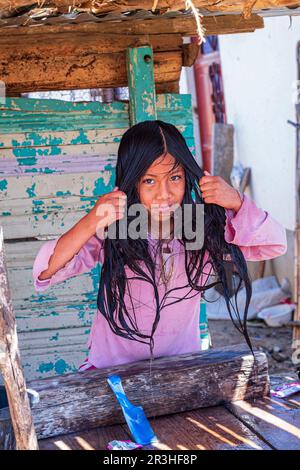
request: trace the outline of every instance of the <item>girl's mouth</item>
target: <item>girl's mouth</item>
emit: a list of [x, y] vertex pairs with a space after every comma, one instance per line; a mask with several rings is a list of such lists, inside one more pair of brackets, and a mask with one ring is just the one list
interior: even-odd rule
[[153, 210], [155, 212], [165, 213], [169, 213], [169, 212], [174, 210], [175, 206], [174, 204], [163, 204], [161, 205], [153, 205], [152, 211]]

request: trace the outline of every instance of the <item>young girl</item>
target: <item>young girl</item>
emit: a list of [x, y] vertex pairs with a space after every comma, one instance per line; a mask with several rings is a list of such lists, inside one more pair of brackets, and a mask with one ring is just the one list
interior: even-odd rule
[[[200, 168], [190, 152], [182, 135], [173, 125], [158, 120], [139, 123], [125, 132], [119, 146], [116, 170], [116, 186], [113, 191], [100, 197], [91, 211], [62, 236], [43, 244], [36, 257], [33, 268], [34, 287], [38, 291], [42, 291], [73, 276], [90, 271], [97, 263], [101, 263], [101, 276], [97, 300], [98, 312], [94, 319], [88, 344], [90, 354], [78, 370], [107, 367], [154, 357], [187, 353], [200, 350], [199, 317], [201, 295], [209, 288], [219, 283], [222, 287], [230, 316], [235, 326], [244, 336], [248, 345], [252, 349], [246, 326], [247, 312], [251, 296], [251, 285], [245, 260], [259, 261], [274, 258], [287, 252], [285, 229], [266, 212], [256, 206], [249, 197], [230, 186], [220, 176], [211, 176]], [[181, 238], [175, 236], [174, 225], [174, 207], [192, 207], [192, 228], [198, 227], [197, 222], [199, 204], [204, 204], [203, 246], [193, 249], [187, 249], [189, 241], [184, 233]], [[134, 219], [127, 214], [132, 204], [141, 203], [150, 218], [146, 237], [120, 237], [119, 232], [124, 216], [128, 216], [128, 223]], [[225, 265], [230, 260], [240, 281], [235, 290], [235, 299], [241, 286], [246, 288], [247, 298], [242, 318], [231, 296]], [[116, 237], [106, 236], [104, 231], [116, 226]], [[170, 233], [165, 232], [166, 221], [171, 228]], [[213, 283], [208, 284], [212, 274], [216, 278]]]

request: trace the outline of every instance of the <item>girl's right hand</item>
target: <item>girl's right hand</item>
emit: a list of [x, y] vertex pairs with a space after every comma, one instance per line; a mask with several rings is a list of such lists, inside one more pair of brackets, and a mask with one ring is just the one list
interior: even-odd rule
[[90, 212], [90, 216], [92, 217], [97, 229], [103, 229], [107, 227], [116, 221], [121, 219], [124, 217], [127, 198], [126, 194], [118, 189], [118, 187], [115, 187], [114, 190], [100, 197], [93, 208]]

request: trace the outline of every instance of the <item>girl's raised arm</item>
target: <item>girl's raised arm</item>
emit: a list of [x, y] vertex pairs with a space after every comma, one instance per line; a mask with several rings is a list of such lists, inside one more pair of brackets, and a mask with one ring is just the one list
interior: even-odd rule
[[49, 286], [63, 281], [71, 277], [91, 270], [98, 262], [102, 263], [103, 247], [103, 230], [113, 222], [123, 217], [126, 196], [115, 188], [113, 191], [99, 198], [92, 210], [78, 222], [67, 232], [58, 238], [44, 243], [37, 255], [33, 267], [33, 274], [34, 286], [37, 291], [46, 290]]
[[246, 260], [253, 261], [257, 261], [271, 259], [277, 257], [286, 253], [287, 249], [287, 241], [285, 228], [281, 224], [271, 217], [269, 213], [257, 207], [253, 200], [243, 193], [241, 195], [243, 199], [240, 209], [236, 212], [230, 209], [225, 209], [226, 214], [225, 239], [228, 243], [237, 244], [243, 253]]

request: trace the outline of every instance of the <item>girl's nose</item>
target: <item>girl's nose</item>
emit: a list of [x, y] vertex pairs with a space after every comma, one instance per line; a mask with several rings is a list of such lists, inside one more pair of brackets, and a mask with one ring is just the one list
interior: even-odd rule
[[170, 193], [168, 185], [166, 182], [161, 182], [161, 184], [159, 188], [159, 194], [157, 195], [157, 199], [163, 201], [167, 201], [170, 195]]

